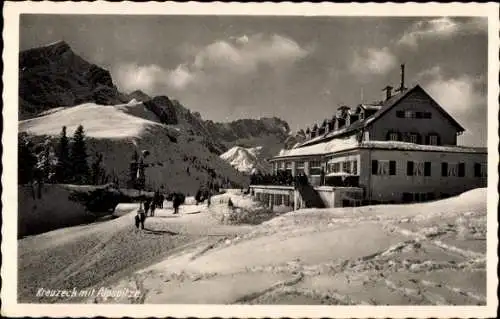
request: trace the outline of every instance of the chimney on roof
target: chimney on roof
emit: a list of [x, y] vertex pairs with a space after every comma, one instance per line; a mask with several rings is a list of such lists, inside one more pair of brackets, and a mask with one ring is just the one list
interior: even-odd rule
[[393, 87], [389, 85], [385, 87], [382, 91], [386, 91], [386, 101], [389, 100], [392, 96], [392, 91]]
[[405, 86], [405, 64], [401, 64], [401, 79], [400, 86], [398, 90], [400, 92], [404, 92], [407, 88]]

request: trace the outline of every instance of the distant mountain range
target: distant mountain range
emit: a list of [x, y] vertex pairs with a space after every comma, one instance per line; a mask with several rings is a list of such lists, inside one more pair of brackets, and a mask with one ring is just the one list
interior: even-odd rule
[[[281, 149], [296, 143], [296, 136], [290, 135], [289, 125], [279, 118], [243, 119], [226, 123], [220, 123], [204, 120], [198, 112], [192, 112], [176, 100], [172, 100], [166, 95], [152, 97], [139, 90], [127, 94], [119, 91], [114, 83], [109, 71], [86, 61], [72, 51], [66, 42], [61, 41], [45, 46], [22, 51], [19, 56], [19, 131], [35, 136], [53, 138], [58, 135], [63, 125], [67, 126], [70, 134], [79, 124], [83, 125], [92, 144], [91, 151], [99, 151], [103, 153], [108, 170], [124, 180], [128, 178], [128, 162], [133, 148], [158, 148], [170, 154], [156, 153], [158, 158], [171, 164], [158, 168], [153, 185], [171, 184], [170, 179], [192, 181], [181, 187], [185, 191], [194, 191], [198, 184], [215, 174], [220, 180], [230, 180], [237, 184], [245, 184], [246, 178], [222, 160], [232, 164], [236, 157], [227, 155], [233, 152], [242, 156], [240, 165], [232, 165], [237, 169], [246, 173], [253, 169], [266, 170], [265, 159], [274, 156]], [[189, 160], [192, 167], [199, 167], [199, 172], [193, 174], [188, 165]]]

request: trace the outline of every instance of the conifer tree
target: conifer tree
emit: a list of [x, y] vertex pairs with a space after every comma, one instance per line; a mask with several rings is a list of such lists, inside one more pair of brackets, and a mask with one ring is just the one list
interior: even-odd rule
[[104, 170], [102, 166], [103, 154], [101, 153], [96, 152], [94, 161], [93, 162], [91, 166], [91, 178], [92, 184], [96, 185], [105, 183], [105, 174]]
[[34, 172], [37, 161], [36, 155], [35, 155], [32, 142], [28, 140], [27, 136], [24, 134], [19, 134], [18, 137], [18, 184], [24, 184], [31, 183], [34, 176]]
[[70, 181], [71, 175], [70, 150], [69, 152], [69, 140], [67, 136], [66, 130], [66, 126], [63, 126], [57, 147], [56, 152], [57, 162], [55, 172], [55, 178], [56, 182], [61, 183], [66, 183]]
[[89, 169], [87, 159], [88, 156], [87, 153], [85, 141], [85, 135], [83, 126], [79, 125], [74, 134], [72, 144], [70, 158], [71, 166], [72, 168], [73, 182], [77, 184], [85, 184], [89, 182]]

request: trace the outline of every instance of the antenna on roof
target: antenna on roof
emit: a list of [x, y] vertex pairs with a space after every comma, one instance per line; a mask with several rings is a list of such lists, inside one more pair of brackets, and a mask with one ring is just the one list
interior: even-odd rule
[[405, 64], [401, 64], [401, 78], [400, 87], [396, 90], [399, 92], [404, 92], [407, 88], [405, 86]]
[[363, 95], [364, 91], [363, 93], [363, 87], [361, 87], [361, 93], [360, 91], [361, 98], [360, 96], [361, 100], [361, 105], [363, 102], [364, 96]]

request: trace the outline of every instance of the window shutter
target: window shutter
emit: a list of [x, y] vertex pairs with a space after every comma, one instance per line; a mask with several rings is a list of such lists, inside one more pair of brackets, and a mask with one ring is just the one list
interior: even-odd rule
[[431, 162], [425, 162], [424, 167], [424, 176], [431, 176]]
[[422, 144], [422, 136], [420, 134], [416, 133], [417, 135], [417, 144]]
[[376, 160], [372, 160], [372, 175], [377, 175], [378, 169], [378, 161]]
[[441, 176], [445, 177], [448, 176], [448, 163], [444, 162], [442, 162], [441, 165]]
[[474, 176], [477, 177], [481, 177], [481, 164], [479, 163], [475, 163], [474, 166]]
[[413, 176], [414, 163], [412, 161], [408, 161], [407, 164], [407, 176]]
[[389, 174], [392, 175], [396, 175], [396, 161], [390, 161], [389, 164]]
[[460, 177], [464, 177], [465, 175], [465, 163], [459, 163], [458, 168], [458, 176]]

